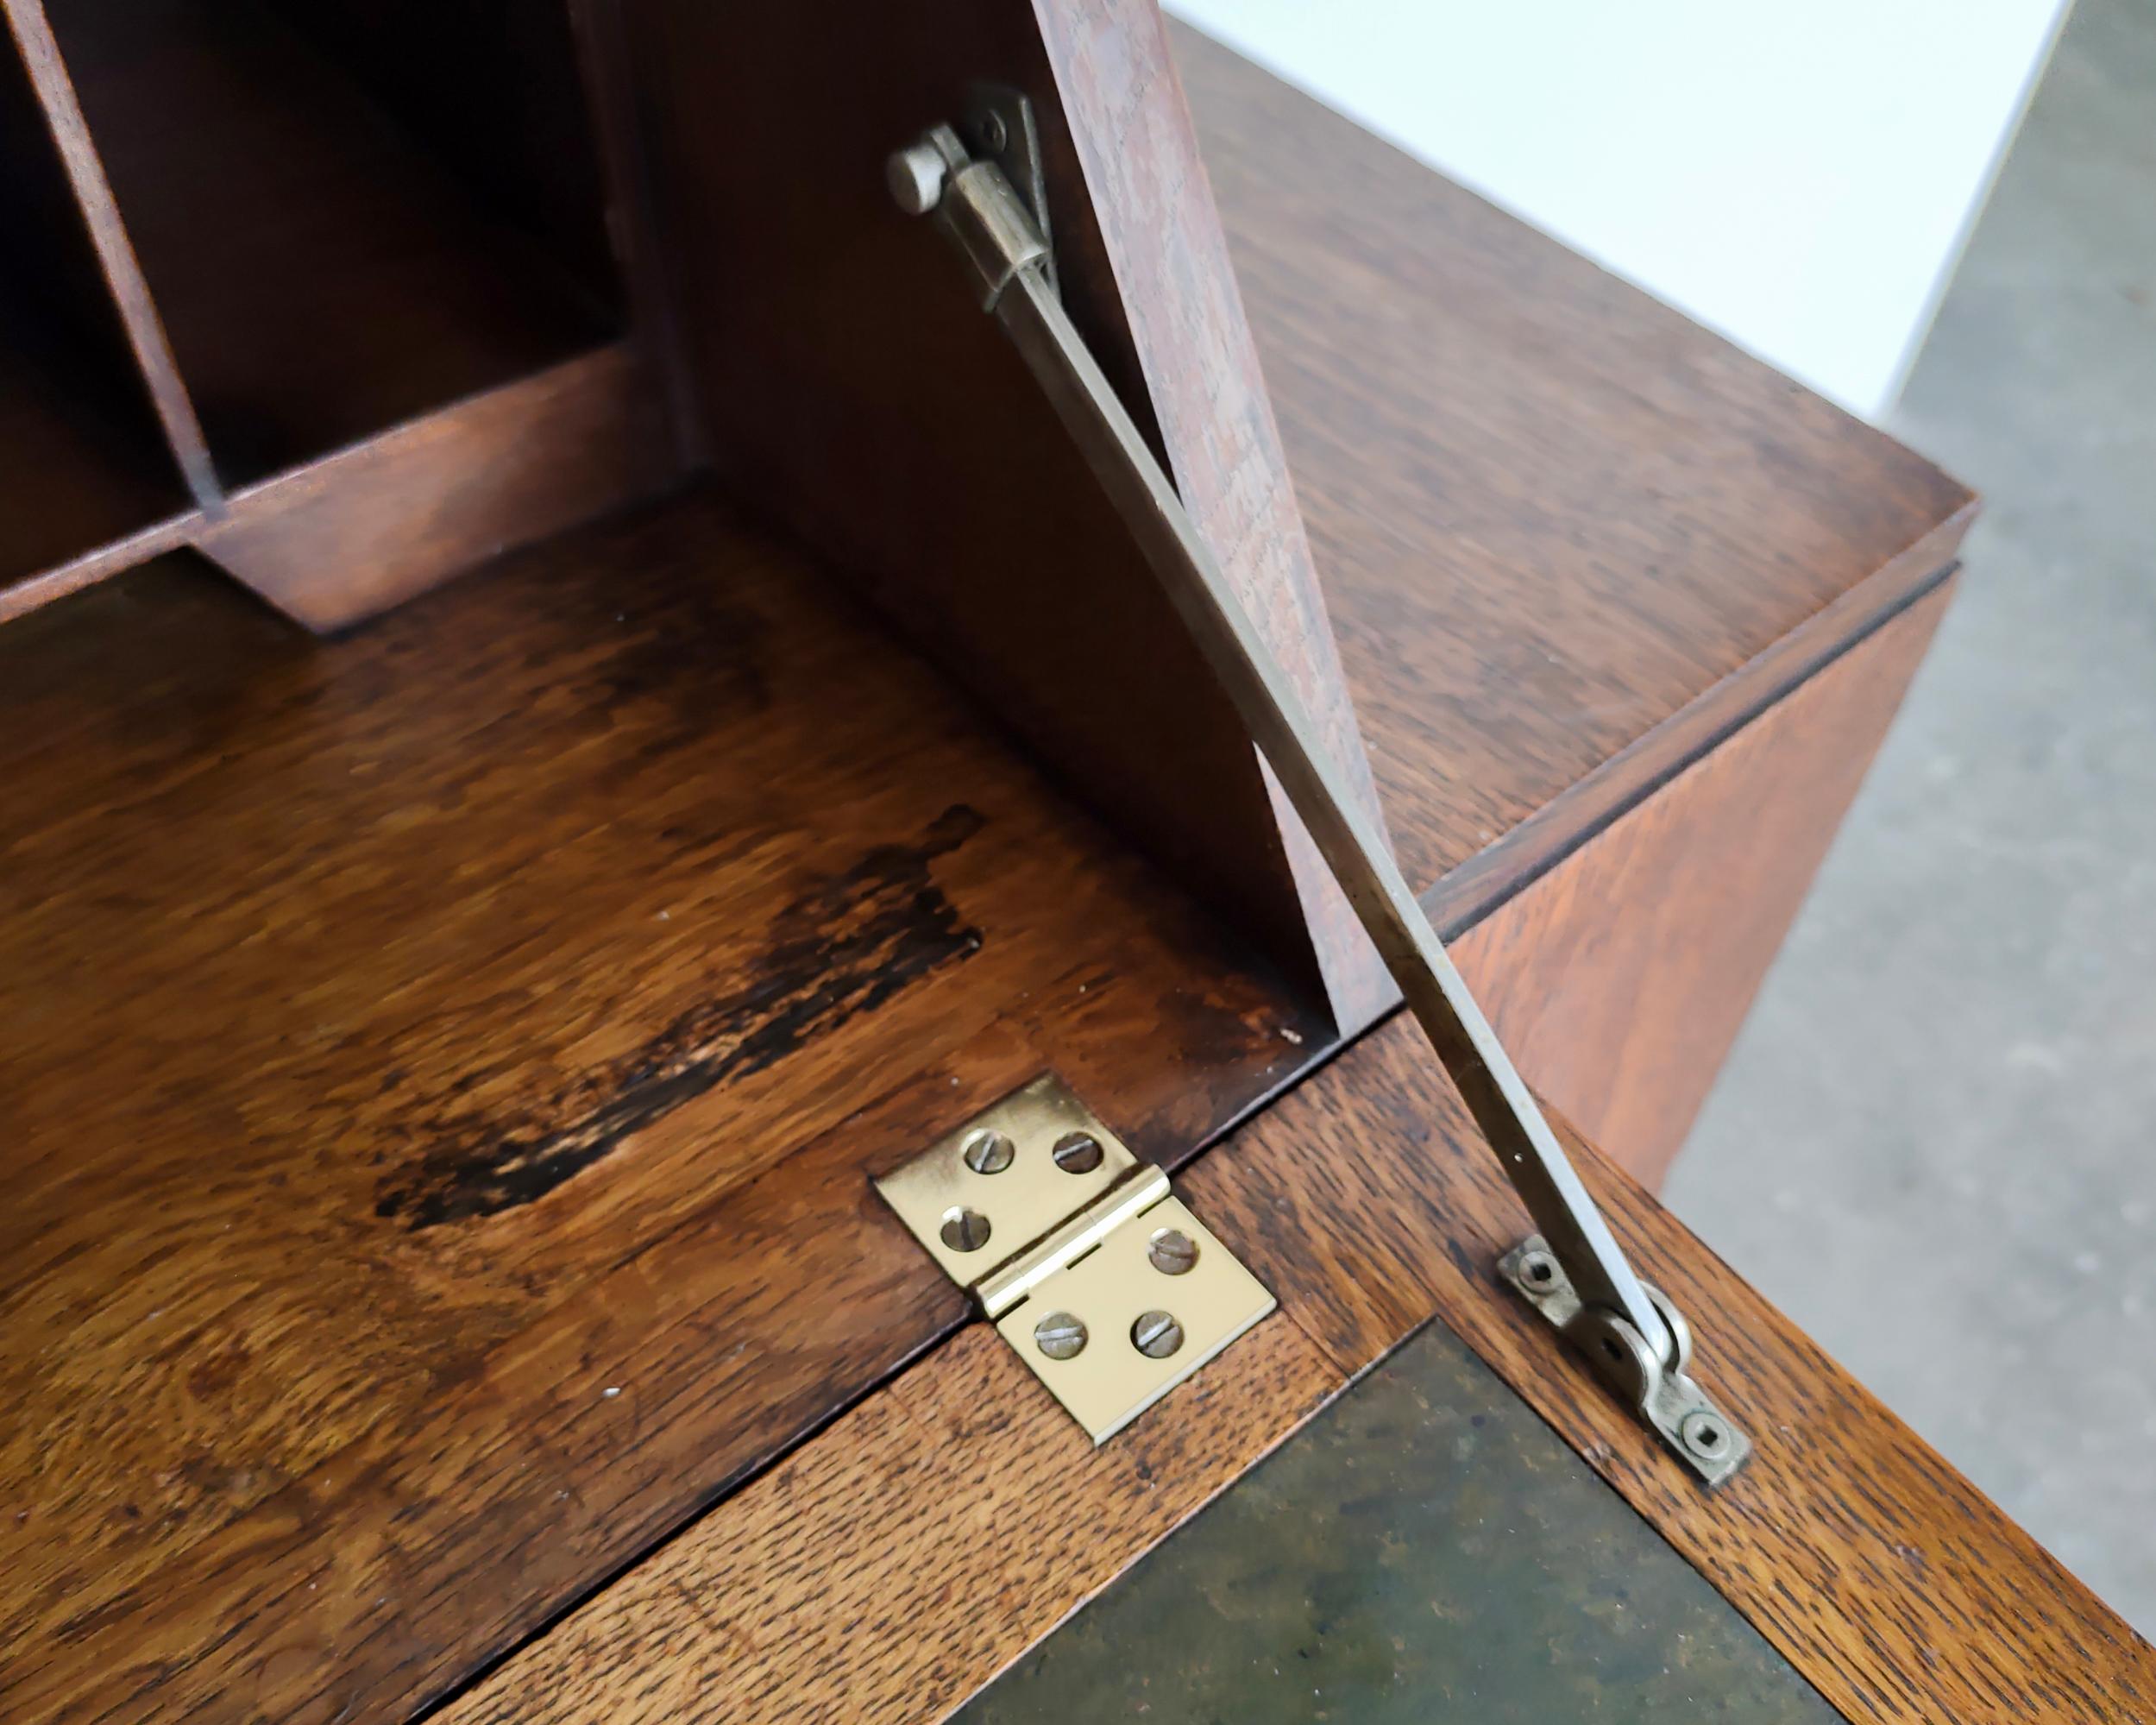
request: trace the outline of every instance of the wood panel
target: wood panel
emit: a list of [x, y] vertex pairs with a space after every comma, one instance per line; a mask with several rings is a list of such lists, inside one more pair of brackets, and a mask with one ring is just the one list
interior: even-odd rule
[[[9, 240], [0, 256], [0, 588], [188, 509], [190, 496], [165, 439], [71, 181], [71, 162], [59, 147], [28, 56], [41, 44], [35, 29], [19, 41], [0, 41], [0, 225]], [[33, 8], [7, 13], [16, 32], [39, 21]]]
[[462, 401], [235, 494], [223, 520], [204, 521], [192, 538], [195, 547], [279, 608], [317, 632], [342, 628], [399, 602], [511, 546], [542, 539], [676, 483], [675, 456], [659, 383], [633, 349], [617, 343]]
[[1451, 1325], [1850, 1719], [1924, 1725], [1964, 1717], [2128, 1725], [2156, 1706], [2156, 1653], [1627, 1179], [1565, 1130], [1627, 1249], [1696, 1320], [1707, 1380], [1761, 1445], [1749, 1469], [1719, 1493], [1704, 1493], [1495, 1282], [1492, 1266], [1527, 1220], [1412, 1025], [1396, 1020], [1350, 1049], [1195, 1167], [1185, 1181], [1192, 1206], [1276, 1288], [1282, 1313], [1097, 1452], [984, 1325], [975, 1325], [764, 1477], [717, 1508], [443, 1711], [445, 1725], [875, 1719], [939, 1720], [1309, 1416], [1316, 1405], [1430, 1316]]
[[[198, 504], [214, 507], [220, 491], [193, 405], [176, 368], [161, 318], [149, 293], [96, 146], [88, 133], [73, 82], [58, 51], [42, 0], [5, 0], [7, 22], [65, 170], [72, 198], [96, 253], [112, 305], [116, 310], [141, 379], [158, 418], [171, 455]], [[11, 242], [22, 245], [30, 236], [17, 232]]]
[[483, 1660], [941, 1333], [957, 1313], [936, 1272], [867, 1228], [865, 1162], [902, 1155], [1042, 1065], [1059, 1067], [1157, 1159], [1187, 1152], [1317, 1054], [1323, 1029], [1235, 959], [1210, 923], [984, 733], [979, 716], [888, 643], [799, 559], [697, 496], [553, 541], [323, 647], [188, 568], [148, 568], [24, 619], [0, 637], [0, 704], [19, 746], [0, 796], [0, 1027], [11, 1051], [0, 1451], [23, 1508], [1, 1524], [0, 1666], [26, 1716], [396, 1716]]
[[440, 406], [542, 368], [620, 333], [605, 286], [583, 284], [547, 249], [401, 135], [357, 85], [268, 11], [197, 0], [50, 0], [53, 29], [215, 460], [229, 483], [254, 481], [339, 449]]
[[1549, 866], [1552, 830], [1524, 831], [1543, 812], [1569, 843], [1734, 729], [1944, 570], [1971, 514], [1970, 493], [1916, 455], [1189, 28], [1169, 29], [1384, 803], [1408, 878], [1426, 888], [1509, 840], [1508, 865]]
[[[456, 403], [230, 495], [217, 514], [190, 509], [116, 537], [0, 589], [0, 623], [185, 545], [201, 552], [286, 614], [319, 633], [343, 628], [492, 557], [679, 484], [678, 452], [663, 418], [661, 387], [638, 349], [619, 343]], [[47, 498], [36, 516], [41, 526], [81, 523], [65, 508], [48, 515]], [[0, 413], [19, 398], [0, 391]]]
[[[911, 7], [714, 9], [691, 0], [639, 0], [625, 8], [663, 229], [669, 235], [688, 362], [722, 481], [802, 535], [953, 676], [972, 688], [1123, 831], [1254, 935], [1317, 999], [1326, 980], [1257, 758], [1109, 505], [1009, 344], [984, 316], [946, 242], [893, 206], [881, 172], [887, 154], [960, 110], [968, 81], [990, 79], [1027, 92], [1040, 118], [1062, 293], [1121, 394], [1207, 503], [1222, 558], [1254, 588], [1304, 578], [1269, 438], [1223, 424], [1228, 412], [1263, 400], [1255, 377], [1234, 382], [1179, 349], [1174, 382], [1159, 388], [1128, 321], [1116, 270], [1128, 269], [1181, 333], [1151, 336], [1156, 356], [1237, 309], [1201, 233], [1158, 255], [1135, 227], [1157, 218], [1198, 228], [1211, 218], [1200, 179], [1170, 199], [1178, 178], [1195, 174], [1172, 78], [1158, 61], [1158, 25], [1137, 12], [949, 0]], [[1091, 179], [1072, 136], [1074, 123], [1126, 123], [1154, 193], [1149, 202], [1110, 175]], [[1306, 582], [1259, 609], [1318, 688], [1329, 666], [1287, 632], [1317, 605]], [[1248, 353], [1226, 331], [1207, 356], [1231, 370]], [[1103, 85], [1084, 62], [1112, 49], [1120, 72]], [[1142, 16], [1147, 27], [1087, 33], [1087, 22]], [[1181, 261], [1208, 274], [1178, 280]]]
[[1496, 916], [1486, 916], [1463, 933], [1452, 954], [1525, 1077], [1621, 1168], [1653, 1188], [1676, 1155], [1951, 598], [1952, 582], [1938, 586], [1614, 823], [1570, 865], [1537, 876]]
[[[1220, 222], [1158, 8], [1151, 0], [1049, 0], [1035, 9], [1165, 460], [1182, 501], [1275, 653], [1339, 768], [1342, 781], [1382, 832], [1383, 818]], [[1390, 979], [1292, 806], [1268, 771], [1267, 787], [1336, 1023], [1346, 1029], [1365, 1025], [1395, 998]]]

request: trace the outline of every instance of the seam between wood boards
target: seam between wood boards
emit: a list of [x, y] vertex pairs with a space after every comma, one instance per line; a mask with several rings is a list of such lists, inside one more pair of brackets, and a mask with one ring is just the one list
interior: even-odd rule
[[[1564, 790], [1489, 847], [1470, 858], [1420, 895], [1422, 904], [1448, 944], [1511, 901], [1725, 744], [1953, 578], [1963, 565], [1950, 554], [1902, 585], [1890, 582], [1891, 568], [1860, 584], [1714, 684]], [[1630, 767], [1669, 746], [1670, 735], [1726, 702], [1732, 710], [1714, 719], [1695, 740], [1679, 740], [1667, 760], [1654, 761], [1637, 784], [1622, 789], [1539, 855], [1531, 847], [1544, 831], [1558, 828], [1573, 806], [1589, 800]], [[1972, 504], [1941, 526], [1957, 539], [1975, 511]], [[1859, 612], [1855, 626], [1835, 632], [1834, 623], [1845, 606]], [[1751, 680], [1763, 683], [1765, 692], [1737, 702], [1735, 694]], [[1511, 858], [1527, 853], [1518, 870], [1506, 869]]]

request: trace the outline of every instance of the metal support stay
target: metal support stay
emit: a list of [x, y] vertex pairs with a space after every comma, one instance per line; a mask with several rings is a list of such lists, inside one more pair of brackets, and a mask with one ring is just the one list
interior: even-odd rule
[[[984, 305], [1011, 340], [1133, 534], [1167, 596], [1283, 787], [1541, 1232], [1527, 1247], [1555, 1264], [1575, 1305], [1561, 1319], [1552, 1301], [1537, 1304], [1600, 1369], [1609, 1369], [1608, 1345], [1631, 1350], [1658, 1387], [1634, 1399], [1681, 1457], [1712, 1484], [1726, 1476], [1750, 1447], [1686, 1374], [1689, 1336], [1670, 1307], [1637, 1278], [1539, 1108], [1460, 977], [1379, 833], [1360, 809], [1288, 679], [1183, 507], [1171, 483], [1066, 313], [1052, 279], [1050, 249], [1034, 208], [1015, 190], [1003, 162], [1016, 167], [1035, 206], [1042, 205], [1033, 118], [1022, 96], [975, 88], [963, 129], [940, 125], [889, 160], [888, 179], [902, 209], [933, 217], [969, 263]], [[1679, 1435], [1696, 1418], [1709, 1420], [1726, 1451], [1710, 1461]]]

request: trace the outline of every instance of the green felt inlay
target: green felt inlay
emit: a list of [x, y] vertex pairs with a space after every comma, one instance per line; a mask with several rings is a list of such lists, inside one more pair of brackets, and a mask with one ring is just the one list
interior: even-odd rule
[[964, 1725], [1141, 1719], [1150, 1725], [1339, 1721], [1361, 1725], [1505, 1725], [1744, 1721], [1748, 1725], [1827, 1725], [1839, 1718], [1788, 1665], [1447, 1329], [1432, 1325], [962, 1709]]

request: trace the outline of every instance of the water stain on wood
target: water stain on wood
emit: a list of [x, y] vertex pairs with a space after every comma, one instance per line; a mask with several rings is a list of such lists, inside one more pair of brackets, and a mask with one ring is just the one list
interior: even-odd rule
[[915, 981], [971, 955], [982, 941], [931, 877], [931, 865], [979, 833], [984, 818], [965, 805], [953, 805], [912, 843], [878, 846], [852, 866], [793, 901], [776, 917], [743, 987], [682, 1015], [633, 1055], [569, 1087], [511, 1130], [494, 1120], [446, 1119], [428, 1129], [436, 1143], [379, 1187], [374, 1214], [418, 1231], [494, 1215], [541, 1198], [604, 1157], [624, 1140], [722, 1083], [767, 1069], [810, 1042], [878, 1007]]

